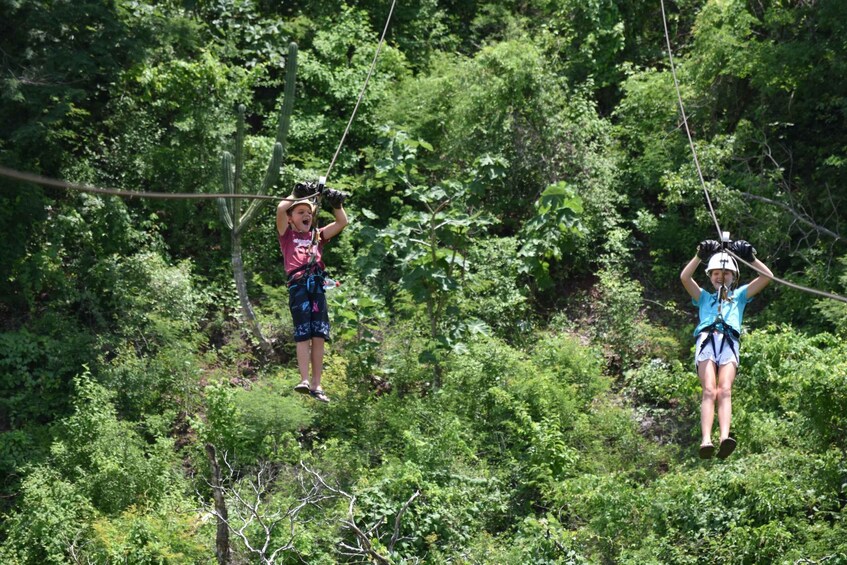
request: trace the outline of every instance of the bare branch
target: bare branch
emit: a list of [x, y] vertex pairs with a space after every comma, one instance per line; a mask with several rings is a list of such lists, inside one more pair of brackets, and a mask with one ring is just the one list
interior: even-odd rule
[[[387, 565], [391, 562], [390, 558], [379, 553], [373, 546], [371, 539], [381, 539], [378, 530], [385, 520], [385, 515], [369, 526], [363, 527], [356, 523], [354, 509], [356, 500], [355, 496], [338, 488], [328, 485], [320, 475], [307, 467], [301, 462], [301, 466], [308, 472], [325, 488], [348, 500], [347, 518], [340, 521], [343, 526], [352, 532], [356, 540], [356, 547], [340, 541], [338, 546], [345, 551], [338, 550], [341, 554], [349, 556], [363, 556], [374, 562], [383, 565]], [[420, 491], [416, 491], [406, 502], [396, 516], [394, 524], [394, 531], [388, 546], [389, 554], [393, 554], [396, 543], [402, 539], [399, 533], [403, 515], [414, 500], [420, 495]]]
[[420, 495], [420, 491], [415, 491], [411, 497], [407, 500], [395, 518], [394, 531], [388, 547], [389, 552], [393, 553], [396, 543], [400, 540], [399, 533], [402, 517], [412, 502]]
[[229, 563], [230, 555], [228, 513], [221, 487], [221, 471], [220, 466], [217, 460], [216, 450], [213, 444], [207, 443], [205, 447], [206, 453], [212, 468], [212, 475], [210, 485], [212, 489], [215, 511], [217, 518], [216, 545], [216, 557], [220, 565], [225, 565]]
[[794, 208], [784, 203], [768, 198], [746, 192], [739, 193], [745, 198], [762, 202], [782, 208], [788, 212], [798, 221], [810, 227], [815, 231], [821, 234], [827, 235], [841, 242], [847, 242], [847, 238], [818, 224], [813, 221], [804, 213], [797, 212]]

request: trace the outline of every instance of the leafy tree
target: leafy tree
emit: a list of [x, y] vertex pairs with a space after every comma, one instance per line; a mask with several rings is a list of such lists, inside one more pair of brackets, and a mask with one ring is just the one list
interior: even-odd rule
[[60, 422], [60, 437], [53, 442], [49, 461], [29, 469], [22, 485], [24, 496], [4, 527], [5, 539], [2, 548], [19, 563], [61, 563], [84, 553], [87, 538], [91, 535], [91, 521], [97, 516], [120, 514], [132, 506], [156, 508], [160, 503], [180, 498], [184, 486], [176, 472], [172, 440], [159, 435], [151, 445], [132, 423], [118, 420], [111, 400], [112, 394], [92, 380], [86, 371], [75, 380], [74, 413]]
[[441, 387], [441, 368], [436, 349], [449, 347], [456, 333], [458, 311], [452, 306], [463, 274], [467, 269], [466, 253], [476, 228], [484, 227], [492, 221], [480, 211], [472, 212], [468, 210], [469, 189], [459, 182], [447, 181], [431, 186], [423, 185], [416, 169], [415, 156], [418, 146], [429, 148], [427, 143], [409, 139], [405, 132], [394, 132], [389, 145], [393, 149], [388, 158], [377, 163], [377, 174], [393, 177], [402, 189], [402, 194], [410, 203], [404, 216], [394, 221], [379, 233], [392, 259], [396, 261], [400, 276], [398, 283], [414, 299], [424, 303], [428, 327], [428, 335], [433, 344], [426, 352], [426, 360], [434, 364], [435, 377], [433, 385], [436, 389]]
[[574, 250], [574, 241], [584, 229], [579, 220], [583, 211], [582, 200], [566, 183], [560, 182], [546, 188], [535, 204], [537, 214], [528, 220], [524, 229], [525, 242], [516, 254], [521, 264], [520, 271], [532, 277], [534, 284], [543, 289], [550, 287], [553, 283], [550, 273], [551, 262], [563, 261], [570, 251]]

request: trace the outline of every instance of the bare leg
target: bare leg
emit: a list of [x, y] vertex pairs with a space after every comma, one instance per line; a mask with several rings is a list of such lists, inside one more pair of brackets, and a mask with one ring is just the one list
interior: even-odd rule
[[701, 430], [702, 436], [701, 445], [712, 445], [711, 434], [714, 420], [716, 393], [716, 386], [715, 363], [711, 361], [703, 361], [698, 364], [698, 374], [702, 389], [701, 412]]
[[732, 408], [731, 407], [731, 390], [736, 374], [737, 368], [734, 363], [728, 363], [719, 367], [718, 376], [718, 386], [717, 397], [718, 415], [720, 434], [720, 440], [722, 441], [728, 437], [730, 428]]
[[301, 341], [296, 343], [296, 352], [298, 367], [301, 379], [301, 382], [309, 383], [309, 366], [311, 345], [310, 341]]
[[320, 388], [322, 373], [325, 344], [324, 338], [313, 337], [312, 340], [311, 354], [312, 374], [312, 390], [316, 390]]

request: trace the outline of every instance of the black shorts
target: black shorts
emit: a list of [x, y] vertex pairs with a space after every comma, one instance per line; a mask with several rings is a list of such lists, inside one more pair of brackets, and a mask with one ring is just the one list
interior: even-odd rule
[[304, 275], [289, 286], [289, 306], [292, 316], [294, 328], [294, 338], [295, 342], [307, 341], [314, 337], [322, 338], [328, 341], [330, 337], [330, 325], [325, 294], [323, 284], [323, 277], [319, 275]]

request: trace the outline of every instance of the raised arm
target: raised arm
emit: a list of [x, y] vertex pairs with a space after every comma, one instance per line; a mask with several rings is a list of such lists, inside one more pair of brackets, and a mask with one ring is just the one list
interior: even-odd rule
[[702, 240], [698, 245], [695, 257], [691, 259], [680, 274], [681, 281], [686, 290], [694, 300], [698, 300], [700, 296], [701, 290], [693, 277], [696, 269], [702, 261], [707, 259], [720, 250], [720, 243], [714, 240]]
[[752, 297], [759, 293], [771, 282], [773, 274], [768, 267], [756, 258], [756, 249], [748, 242], [744, 240], [738, 240], [731, 243], [730, 248], [738, 257], [751, 264], [760, 274], [748, 284], [747, 296]]
[[281, 201], [278, 205], [276, 215], [276, 225], [278, 233], [282, 235], [288, 227], [287, 211], [295, 202], [293, 192], [292, 195]]
[[695, 255], [688, 263], [681, 272], [680, 277], [682, 284], [693, 300], [699, 300], [701, 289], [694, 279], [693, 276], [697, 267], [701, 264], [701, 259]]
[[343, 203], [349, 194], [327, 187], [324, 191], [324, 198], [328, 204], [332, 207], [335, 221], [329, 224], [321, 230], [324, 241], [327, 241], [341, 232], [349, 223], [346, 213], [343, 208]]
[[349, 223], [349, 221], [345, 211], [342, 205], [333, 209], [333, 214], [335, 218], [335, 221], [327, 225], [321, 231], [324, 241], [327, 241], [340, 233]]
[[773, 274], [769, 268], [757, 258], [754, 258], [754, 260], [750, 262], [760, 273], [754, 280], [749, 283], [746, 296], [751, 297], [762, 291], [772, 280]]

